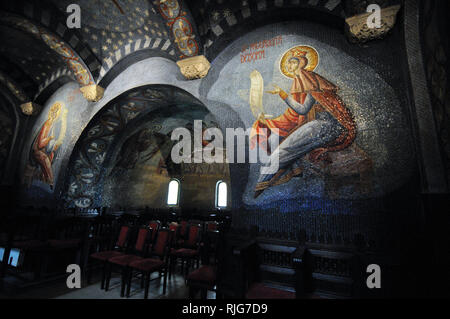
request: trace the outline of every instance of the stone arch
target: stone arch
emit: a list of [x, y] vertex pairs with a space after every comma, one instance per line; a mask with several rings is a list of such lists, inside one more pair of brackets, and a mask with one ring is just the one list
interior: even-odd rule
[[100, 71], [100, 76], [98, 80], [98, 85], [106, 88], [124, 69], [133, 64], [142, 60], [152, 57], [162, 57], [175, 61], [175, 52], [173, 48], [173, 45], [170, 40], [166, 40], [159, 38], [154, 38], [146, 37], [126, 45], [117, 50], [112, 56], [104, 60], [104, 63]]
[[6, 3], [0, 5], [1, 10], [17, 15], [33, 23], [34, 25], [43, 27], [49, 32], [59, 37], [62, 41], [73, 49], [83, 60], [83, 61], [94, 77], [97, 77], [100, 69], [100, 64], [93, 51], [80, 40], [82, 37], [76, 29], [69, 29], [66, 25], [66, 14], [61, 12], [59, 9], [49, 2], [36, 2], [24, 0], [19, 0], [14, 2], [14, 5]]
[[[166, 141], [171, 139], [167, 136], [174, 128], [185, 125], [195, 119], [214, 124], [214, 118], [201, 102], [185, 91], [176, 87], [167, 85], [145, 85], [125, 92], [106, 104], [91, 120], [81, 135], [73, 150], [69, 163], [70, 170], [65, 177], [64, 192], [63, 199], [67, 207], [76, 207], [83, 208], [104, 206], [107, 195], [103, 195], [105, 183], [116, 167], [123, 168], [128, 168], [136, 157], [132, 156], [132, 160], [120, 161], [123, 152], [129, 154], [128, 150], [123, 150], [123, 146], [131, 139], [137, 140], [146, 134], [159, 137]], [[162, 165], [169, 172], [170, 176], [176, 177], [179, 172], [166, 161]], [[142, 132], [145, 128], [147, 132]]]
[[23, 17], [19, 15], [3, 12], [0, 19], [0, 23], [14, 28], [30, 34], [34, 37], [43, 41], [49, 48], [57, 53], [65, 62], [74, 75], [81, 88], [83, 93], [88, 100], [95, 101], [101, 98], [102, 94], [98, 94], [92, 95], [90, 91], [95, 84], [95, 76], [91, 73], [91, 68], [97, 67], [98, 62], [96, 60], [88, 65], [88, 60], [90, 50], [83, 46], [83, 50], [79, 53], [75, 49], [79, 43], [79, 38], [74, 35], [70, 36], [69, 43], [64, 38], [66, 26], [59, 22], [55, 33], [29, 19]]
[[325, 23], [331, 26], [344, 29], [344, 7], [342, 1], [338, 0], [320, 1], [294, 1], [272, 0], [258, 0], [256, 1], [224, 1], [220, 6], [216, 3], [204, 1], [198, 3], [195, 9], [191, 9], [196, 13], [195, 20], [204, 22], [198, 26], [200, 36], [204, 47], [205, 56], [210, 60], [214, 59], [226, 46], [236, 39], [240, 37], [245, 33], [266, 25], [283, 21], [296, 20], [300, 19], [314, 22]]

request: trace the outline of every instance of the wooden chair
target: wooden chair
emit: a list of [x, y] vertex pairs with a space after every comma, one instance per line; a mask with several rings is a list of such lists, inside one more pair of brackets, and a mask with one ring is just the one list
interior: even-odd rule
[[304, 248], [298, 246], [298, 242], [283, 243], [276, 240], [264, 239], [253, 241], [239, 248], [234, 250], [234, 254], [238, 256], [242, 264], [242, 290], [241, 295], [247, 299], [294, 299], [301, 294], [302, 287], [297, 286], [299, 282], [297, 271], [300, 267], [297, 265], [303, 261]]
[[161, 278], [162, 275], [164, 279], [163, 286], [163, 294], [167, 293], [166, 292], [168, 265], [168, 254], [170, 247], [170, 238], [173, 238], [173, 234], [171, 235], [172, 231], [168, 229], [160, 229], [158, 233], [156, 242], [152, 247], [151, 253], [152, 257], [134, 261], [129, 264], [130, 270], [127, 279], [127, 297], [129, 297], [132, 277], [133, 275], [133, 269], [141, 273], [144, 284], [144, 298], [147, 300], [150, 283], [150, 275], [154, 272], [158, 271], [161, 275], [157, 279]]
[[[91, 254], [90, 257], [93, 260], [101, 262], [103, 266], [102, 271], [101, 289], [105, 289], [105, 283], [107, 267], [108, 263], [107, 263], [110, 258], [123, 255], [126, 249], [128, 243], [129, 237], [131, 230], [130, 226], [125, 225], [121, 226], [117, 241], [112, 249], [98, 252]], [[93, 264], [88, 269], [88, 283], [90, 280], [90, 278], [92, 271]]]
[[175, 222], [171, 222], [168, 227], [171, 232], [171, 234], [170, 232], [172, 238], [170, 238], [170, 241], [171, 245], [172, 245], [177, 242], [177, 241], [179, 238], [180, 229], [180, 225], [179, 224]]
[[154, 240], [155, 242], [156, 236], [158, 231], [161, 226], [161, 222], [158, 220], [153, 220], [149, 222], [148, 223], [148, 227], [152, 229], [153, 230], [152, 232], [151, 243], [153, 244]]
[[188, 271], [191, 265], [191, 261], [196, 261], [197, 268], [199, 267], [200, 257], [201, 229], [202, 229], [201, 225], [197, 224], [191, 224], [188, 229], [188, 235], [187, 240], [183, 242], [181, 248], [173, 249], [170, 254], [170, 267], [169, 278], [171, 278], [171, 274], [175, 267], [178, 259], [181, 259], [181, 271], [183, 274], [184, 265], [186, 264], [184, 275], [187, 276]]
[[147, 227], [140, 227], [138, 230], [134, 248], [131, 254], [124, 254], [119, 256], [115, 256], [107, 260], [109, 266], [107, 274], [106, 279], [105, 291], [108, 291], [111, 275], [114, 266], [115, 267], [120, 268], [121, 276], [121, 292], [120, 294], [123, 298], [127, 279], [130, 272], [129, 266], [132, 262], [140, 260], [144, 258], [146, 254], [149, 239], [152, 237], [152, 230]]
[[218, 265], [219, 261], [217, 250], [221, 250], [221, 243], [223, 243], [223, 238], [219, 237], [220, 233], [216, 230], [206, 232], [203, 242], [204, 245], [202, 251], [202, 266], [199, 268], [191, 272], [187, 277], [187, 285], [189, 288], [189, 298], [194, 299], [199, 290], [201, 293], [201, 299], [206, 299], [208, 290], [217, 292], [216, 286], [218, 281], [219, 273]]
[[214, 231], [218, 230], [219, 226], [219, 223], [215, 221], [207, 221], [205, 224], [205, 231]]
[[187, 239], [188, 234], [187, 230], [188, 232], [189, 225], [187, 221], [180, 221], [179, 226], [179, 232], [177, 240], [175, 243], [175, 246], [179, 248], [180, 247], [181, 247], [186, 239]]

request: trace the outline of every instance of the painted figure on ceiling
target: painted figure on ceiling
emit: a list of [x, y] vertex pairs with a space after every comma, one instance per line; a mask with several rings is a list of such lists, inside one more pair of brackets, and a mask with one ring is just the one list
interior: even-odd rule
[[47, 119], [42, 126], [32, 145], [30, 157], [31, 166], [33, 169], [33, 174], [37, 168], [40, 173], [40, 179], [45, 183], [49, 185], [52, 190], [54, 186], [54, 176], [52, 168], [52, 164], [58, 150], [62, 144], [65, 136], [67, 123], [67, 111], [62, 103], [56, 102], [50, 108]]
[[[343, 150], [352, 144], [356, 136], [356, 125], [352, 115], [338, 96], [338, 87], [321, 76], [313, 72], [318, 63], [318, 55], [314, 48], [303, 46], [298, 46], [287, 51], [281, 60], [280, 69], [283, 74], [293, 79], [290, 94], [282, 90], [279, 86], [275, 85], [273, 90], [266, 93], [278, 95], [287, 107], [286, 111], [282, 115], [271, 119], [262, 111], [258, 113], [257, 119], [253, 125], [250, 138], [251, 148], [255, 147], [257, 143], [268, 151], [270, 161], [279, 160], [279, 170], [274, 174], [263, 174], [261, 170], [255, 189], [255, 198], [259, 196], [265, 189], [288, 182], [292, 177], [300, 175], [303, 169], [299, 161], [308, 153], [310, 162], [329, 161], [328, 153]], [[271, 151], [270, 147], [272, 139], [278, 139], [279, 146]], [[250, 99], [253, 112], [252, 96]], [[255, 92], [253, 92], [253, 102], [255, 99]], [[273, 134], [274, 128], [278, 134]], [[253, 73], [253, 82], [256, 77]]]

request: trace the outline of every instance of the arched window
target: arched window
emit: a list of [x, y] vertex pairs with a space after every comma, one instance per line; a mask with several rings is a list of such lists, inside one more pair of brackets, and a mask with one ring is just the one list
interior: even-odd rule
[[172, 206], [178, 206], [179, 201], [180, 187], [180, 183], [178, 180], [174, 179], [172, 179], [169, 183], [168, 190], [167, 205]]
[[227, 185], [226, 183], [222, 181], [218, 181], [216, 185], [216, 208], [226, 208], [227, 206]]

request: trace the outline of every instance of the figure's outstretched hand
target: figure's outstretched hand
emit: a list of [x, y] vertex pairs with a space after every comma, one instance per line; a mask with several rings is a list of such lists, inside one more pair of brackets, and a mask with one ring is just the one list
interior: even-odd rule
[[258, 117], [257, 120], [258, 121], [264, 121], [265, 120], [265, 116], [264, 112], [261, 112]]
[[280, 93], [282, 90], [279, 86], [275, 85], [274, 86], [274, 90], [270, 91], [266, 91], [267, 93], [276, 95]]

